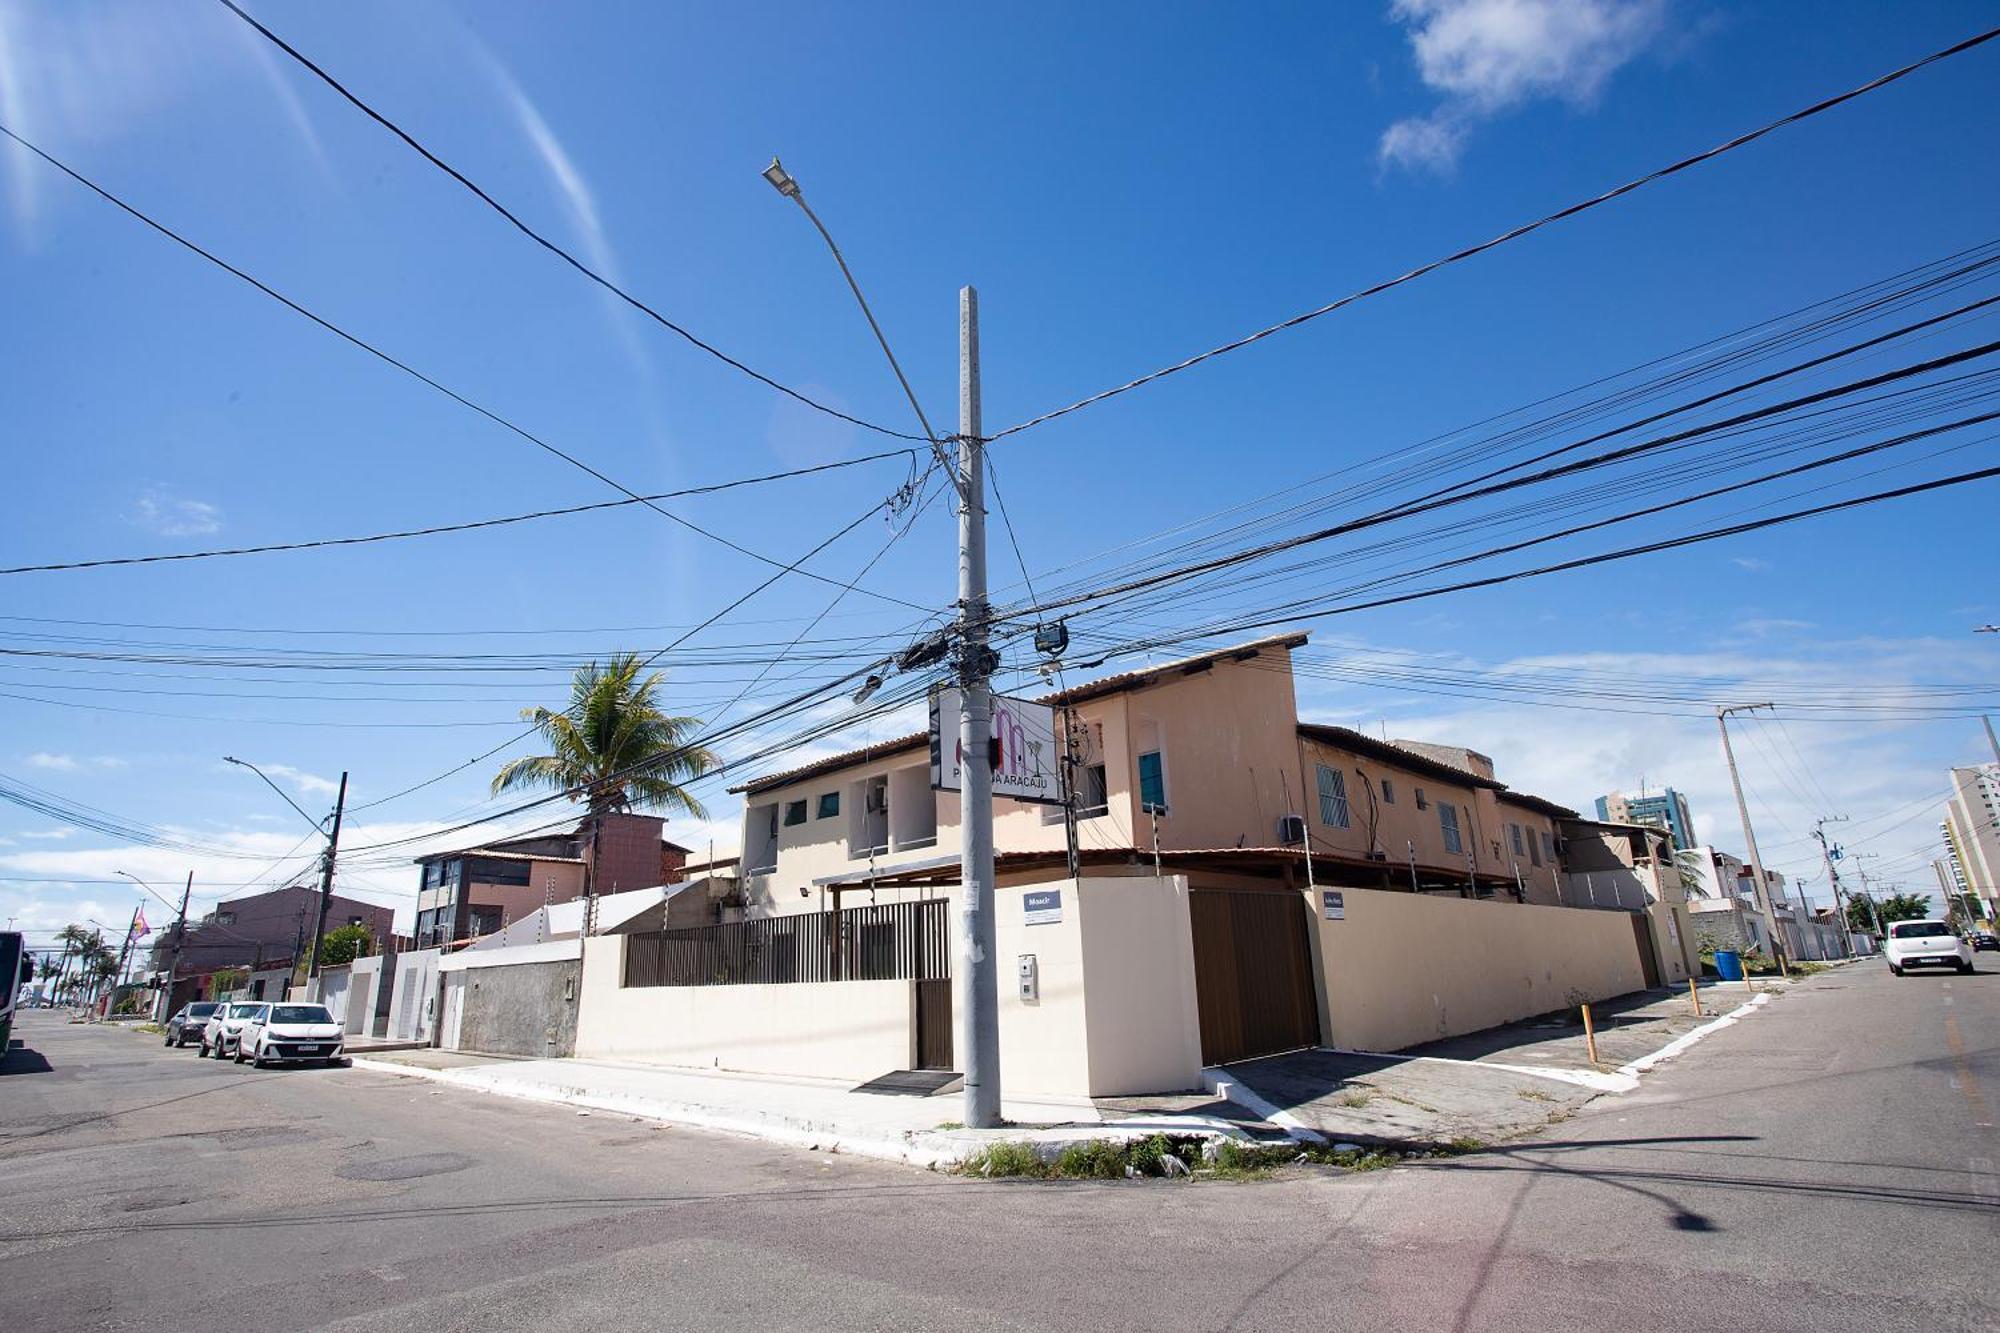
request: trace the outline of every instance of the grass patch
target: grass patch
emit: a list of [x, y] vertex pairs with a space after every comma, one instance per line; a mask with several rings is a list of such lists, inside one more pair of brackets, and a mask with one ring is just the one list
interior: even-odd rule
[[1375, 1094], [1373, 1090], [1355, 1090], [1341, 1094], [1336, 1100], [1337, 1104], [1343, 1107], [1354, 1108], [1361, 1108], [1367, 1106]]
[[148, 1022], [133, 1026], [131, 1030], [160, 1036], [166, 1032], [166, 1028], [163, 1024]]
[[1517, 1096], [1525, 1100], [1540, 1102], [1552, 1102], [1556, 1100], [1551, 1095], [1536, 1089], [1522, 1089], [1517, 1091]]
[[1066, 1146], [1052, 1158], [1043, 1157], [1031, 1143], [1016, 1141], [990, 1144], [962, 1160], [955, 1169], [958, 1174], [975, 1177], [1068, 1180], [1110, 1180], [1140, 1178], [1264, 1179], [1287, 1166], [1318, 1165], [1349, 1171], [1378, 1170], [1407, 1161], [1455, 1156], [1484, 1147], [1481, 1141], [1464, 1136], [1444, 1146], [1413, 1149], [1336, 1148], [1325, 1144], [1278, 1143], [1266, 1144], [1158, 1133], [1135, 1141], [1091, 1140]]

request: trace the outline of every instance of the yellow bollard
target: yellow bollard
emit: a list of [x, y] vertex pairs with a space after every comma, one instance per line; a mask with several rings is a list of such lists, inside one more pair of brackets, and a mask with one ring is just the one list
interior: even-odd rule
[[1589, 1060], [1594, 1066], [1598, 1064], [1599, 1060], [1594, 1033], [1594, 1025], [1590, 1006], [1587, 1002], [1580, 1006], [1586, 1038], [1586, 1042]]
[[1688, 985], [1693, 1006], [1695, 1016], [1699, 1017], [1704, 1016], [1696, 979], [1691, 976], [1688, 980]]

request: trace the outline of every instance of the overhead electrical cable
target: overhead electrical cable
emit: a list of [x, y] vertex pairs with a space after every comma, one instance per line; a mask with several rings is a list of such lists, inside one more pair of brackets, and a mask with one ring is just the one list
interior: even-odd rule
[[987, 438], [991, 442], [1036, 427], [1307, 323], [1362, 300], [1400, 286], [1627, 195], [1647, 185], [1682, 172], [1896, 82], [1931, 65], [1976, 48], [2000, 35], [1996, 27], [1934, 52], [1847, 91], [1822, 100], [1692, 156], [1677, 161], [1592, 197], [1515, 227], [1499, 235], [1270, 326], [1002, 430]]
[[580, 260], [573, 253], [534, 228], [456, 168], [447, 163], [408, 132], [359, 97], [328, 72], [230, 0], [220, 2], [263, 37], [326, 84], [332, 90], [471, 193], [528, 238], [604, 290], [720, 362], [818, 412], [883, 435], [914, 441], [923, 437], [891, 429], [832, 407], [759, 371], [710, 344]]
[[0, 567], [0, 575], [11, 575], [199, 560], [353, 546], [502, 527], [541, 519], [609, 510], [665, 500], [708, 494], [744, 486], [810, 475], [891, 458], [913, 456], [914, 450], [899, 449], [808, 467], [669, 492], [536, 511], [500, 517], [355, 536], [196, 551]]
[[[358, 349], [396, 369], [544, 451], [583, 472], [674, 523], [748, 557], [786, 572], [797, 572], [816, 581], [840, 586], [832, 579], [782, 563], [669, 511], [584, 461], [502, 415], [470, 399], [405, 362], [317, 314], [163, 224], [86, 177], [0, 123], [1, 133], [140, 222], [251, 286]], [[926, 608], [861, 588], [864, 594], [920, 611]]]
[[1705, 424], [1471, 489], [1427, 497], [1383, 509], [1359, 518], [1201, 561], [1154, 573], [1105, 588], [1055, 598], [1000, 613], [1003, 619], [1033, 616], [1236, 566], [1274, 554], [1449, 506], [1537, 484], [1658, 451], [1681, 442], [1840, 397], [1994, 354], [2000, 347], [1999, 339]]

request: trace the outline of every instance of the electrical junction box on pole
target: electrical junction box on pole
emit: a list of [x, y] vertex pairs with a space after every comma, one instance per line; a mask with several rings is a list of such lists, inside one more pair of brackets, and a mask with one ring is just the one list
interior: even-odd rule
[[[1054, 707], [1036, 702], [996, 695], [992, 697], [992, 795], [1029, 803], [1059, 805], [1064, 803], [1058, 772], [1061, 753]], [[958, 791], [962, 789], [959, 745], [962, 692], [954, 687], [933, 691], [930, 701], [931, 786], [936, 790]]]

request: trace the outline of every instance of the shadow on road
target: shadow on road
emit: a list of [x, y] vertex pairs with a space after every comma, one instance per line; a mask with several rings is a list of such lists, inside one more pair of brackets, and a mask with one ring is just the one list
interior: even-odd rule
[[40, 1052], [26, 1047], [22, 1041], [13, 1040], [4, 1056], [0, 1056], [0, 1076], [23, 1074], [47, 1073], [52, 1071], [52, 1066]]

